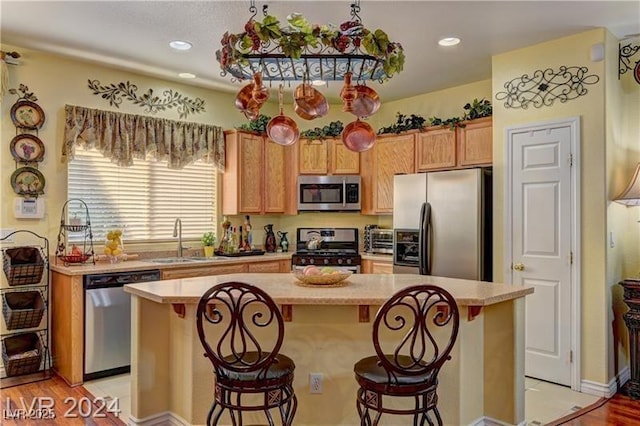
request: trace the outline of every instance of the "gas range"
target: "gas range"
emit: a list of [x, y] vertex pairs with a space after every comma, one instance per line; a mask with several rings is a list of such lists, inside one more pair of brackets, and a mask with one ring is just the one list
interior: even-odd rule
[[341, 267], [356, 272], [360, 272], [361, 257], [358, 253], [358, 228], [297, 228], [296, 251], [292, 256], [292, 270], [301, 269], [308, 265]]

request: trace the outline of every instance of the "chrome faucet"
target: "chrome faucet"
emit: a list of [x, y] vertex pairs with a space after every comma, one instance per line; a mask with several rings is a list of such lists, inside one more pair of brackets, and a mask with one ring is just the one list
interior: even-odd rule
[[182, 256], [183, 258], [183, 249], [186, 247], [183, 247], [182, 242], [182, 223], [180, 218], [176, 218], [174, 225], [173, 236], [178, 238], [177, 257], [181, 258]]

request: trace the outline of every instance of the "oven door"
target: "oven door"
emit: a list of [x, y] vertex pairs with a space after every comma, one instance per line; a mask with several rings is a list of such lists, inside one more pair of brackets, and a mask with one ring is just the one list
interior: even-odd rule
[[298, 211], [357, 211], [361, 210], [361, 180], [360, 176], [298, 176]]

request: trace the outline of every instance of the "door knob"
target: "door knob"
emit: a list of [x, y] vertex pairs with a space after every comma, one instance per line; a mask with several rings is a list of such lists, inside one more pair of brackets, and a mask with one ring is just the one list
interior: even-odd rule
[[513, 265], [513, 269], [517, 271], [523, 271], [525, 269], [525, 265], [522, 263], [517, 263]]

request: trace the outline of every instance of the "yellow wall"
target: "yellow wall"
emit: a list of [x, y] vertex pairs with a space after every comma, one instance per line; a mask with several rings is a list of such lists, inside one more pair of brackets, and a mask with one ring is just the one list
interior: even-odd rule
[[625, 189], [640, 160], [640, 86], [635, 81], [630, 70], [618, 79], [618, 56], [619, 42], [612, 34], [606, 33], [606, 50], [606, 183], [607, 235], [609, 239], [607, 246], [607, 262], [606, 291], [611, 300], [607, 314], [607, 322], [611, 331], [608, 335], [608, 377], [614, 377], [624, 365], [629, 365], [628, 355], [629, 345], [627, 329], [622, 316], [627, 309], [626, 305], [623, 301], [623, 289], [617, 283], [625, 277], [640, 277], [640, 208], [625, 206], [611, 201]]
[[[582, 330], [581, 335], [582, 379], [603, 384], [608, 383], [615, 373], [612, 369], [611, 353], [611, 286], [622, 276], [623, 270], [613, 273], [610, 269], [625, 263], [624, 258], [638, 257], [637, 230], [634, 237], [626, 236], [622, 229], [612, 224], [616, 218], [610, 213], [618, 207], [610, 207], [611, 192], [620, 191], [620, 178], [615, 178], [616, 170], [622, 167], [628, 180], [633, 162], [637, 160], [637, 137], [638, 97], [623, 93], [617, 80], [617, 46], [614, 54], [612, 50], [615, 43], [603, 28], [587, 32], [495, 56], [493, 60], [493, 94], [502, 90], [504, 83], [525, 73], [532, 74], [535, 70], [549, 68], [557, 69], [561, 66], [586, 66], [589, 74], [596, 74], [601, 78], [597, 84], [587, 86], [588, 94], [563, 104], [558, 102], [549, 107], [522, 109], [508, 109], [499, 101], [494, 102], [494, 211], [494, 270], [499, 281], [505, 272], [503, 263], [505, 147], [504, 127], [574, 116], [581, 117], [580, 174], [581, 254]], [[606, 61], [592, 62], [590, 58], [591, 45], [608, 41]], [[626, 249], [607, 252], [609, 230]], [[628, 127], [624, 108], [630, 108], [636, 123]], [[629, 136], [635, 131], [635, 142], [629, 141]], [[626, 247], [635, 242], [636, 248]], [[617, 154], [610, 153], [611, 147]]]
[[[3, 45], [1, 49], [9, 51], [16, 50], [22, 54], [21, 65], [9, 67], [10, 87], [17, 88], [19, 84], [25, 84], [38, 98], [37, 102], [46, 113], [46, 122], [38, 134], [46, 147], [45, 160], [38, 165], [46, 180], [45, 192], [46, 216], [41, 220], [15, 219], [12, 212], [12, 202], [15, 196], [8, 182], [16, 166], [7, 148], [0, 150], [0, 162], [2, 166], [0, 191], [3, 201], [0, 211], [0, 228], [28, 229], [48, 237], [54, 251], [62, 207], [66, 199], [66, 167], [61, 154], [64, 129], [64, 104], [144, 115], [152, 115], [125, 99], [118, 108], [109, 105], [107, 101], [93, 94], [87, 86], [87, 80], [99, 80], [102, 85], [127, 81], [137, 85], [139, 95], [151, 88], [157, 95], [169, 88], [191, 98], [205, 99], [205, 113], [191, 115], [184, 120], [218, 125], [228, 129], [246, 122], [243, 116], [233, 108], [235, 94], [210, 90], [108, 68], [20, 47]], [[376, 115], [369, 120], [374, 128], [392, 125], [396, 120], [396, 112], [420, 114], [426, 118], [434, 115], [443, 118], [464, 115], [463, 105], [475, 98], [490, 97], [490, 79], [481, 82], [414, 97], [406, 100], [384, 103]], [[288, 232], [290, 242], [294, 241], [296, 228], [304, 226], [340, 226], [364, 228], [367, 223], [389, 228], [393, 225], [391, 216], [367, 216], [355, 214], [306, 213], [293, 216], [268, 215], [251, 217], [256, 241], [260, 245], [264, 240], [263, 225], [272, 223], [275, 229]], [[328, 116], [314, 121], [296, 120], [301, 129], [319, 127], [340, 119], [345, 125], [354, 119], [350, 114], [342, 112], [342, 105], [332, 104]], [[8, 112], [18, 96], [7, 94], [2, 101], [0, 110], [3, 140], [8, 144], [16, 133]], [[277, 115], [277, 98], [272, 90], [272, 96], [262, 112], [270, 116]], [[181, 120], [175, 110], [166, 110], [153, 116], [175, 120]], [[297, 118], [291, 107], [291, 100], [285, 99], [285, 114]], [[242, 225], [244, 217], [229, 217], [235, 226]], [[171, 250], [175, 244], [169, 243], [159, 247]], [[189, 242], [190, 247], [199, 247], [199, 242]], [[139, 246], [127, 245], [135, 251]]]

